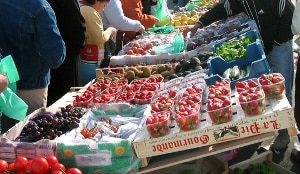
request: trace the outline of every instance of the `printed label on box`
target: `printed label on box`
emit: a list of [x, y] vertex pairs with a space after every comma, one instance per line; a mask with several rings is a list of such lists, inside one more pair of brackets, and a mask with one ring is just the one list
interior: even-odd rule
[[108, 166], [112, 165], [112, 160], [111, 162], [112, 154], [110, 151], [104, 150], [100, 150], [99, 152], [98, 150], [96, 154], [85, 154], [75, 155], [75, 159], [77, 164], [77, 166]]

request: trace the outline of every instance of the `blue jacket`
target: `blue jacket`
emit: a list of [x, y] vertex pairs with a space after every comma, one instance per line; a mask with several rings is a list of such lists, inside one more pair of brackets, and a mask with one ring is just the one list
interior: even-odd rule
[[20, 79], [17, 83], [17, 88], [20, 90], [27, 90], [43, 88], [48, 86], [50, 81], [50, 69], [58, 68], [64, 62], [66, 51], [65, 44], [61, 36], [57, 26], [55, 14], [53, 10], [46, 0], [0, 0], [0, 52], [3, 56], [12, 55], [19, 73]]

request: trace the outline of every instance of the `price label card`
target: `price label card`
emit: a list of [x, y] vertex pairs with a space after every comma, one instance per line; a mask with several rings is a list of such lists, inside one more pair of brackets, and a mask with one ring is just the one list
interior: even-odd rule
[[110, 151], [102, 150], [100, 150], [99, 152], [98, 150], [96, 154], [85, 154], [75, 155], [75, 159], [77, 164], [77, 166], [108, 166], [112, 165], [112, 160], [111, 162], [112, 154]]

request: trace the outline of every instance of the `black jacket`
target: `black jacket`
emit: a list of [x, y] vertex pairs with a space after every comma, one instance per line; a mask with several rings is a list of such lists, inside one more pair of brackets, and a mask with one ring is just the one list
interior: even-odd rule
[[235, 15], [242, 12], [246, 13], [251, 19], [255, 20], [262, 38], [262, 41], [264, 45], [266, 54], [268, 54], [272, 49], [274, 43], [279, 44], [283, 43], [293, 38], [293, 35], [291, 31], [291, 26], [294, 7], [290, 0], [225, 0], [215, 6], [208, 12], [203, 15], [199, 20], [199, 21], [204, 27], [216, 21], [224, 19], [230, 16]]
[[85, 21], [83, 17], [80, 12], [79, 6], [77, 0], [48, 0], [49, 3], [53, 9], [55, 13], [57, 20], [57, 24], [64, 41], [65, 41], [67, 49], [69, 48], [74, 49], [79, 51], [79, 48], [84, 48], [86, 43], [85, 44], [86, 38], [86, 32]]

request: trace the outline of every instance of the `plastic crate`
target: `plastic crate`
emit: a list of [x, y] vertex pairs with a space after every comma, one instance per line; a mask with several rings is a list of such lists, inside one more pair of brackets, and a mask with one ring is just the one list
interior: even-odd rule
[[230, 37], [230, 36], [224, 39], [219, 41], [220, 42], [215, 42], [214, 45], [210, 46], [213, 48], [211, 48], [212, 50], [210, 51], [215, 52], [216, 48], [220, 47], [223, 42], [229, 42], [234, 39], [243, 38], [241, 37], [249, 38], [253, 38], [253, 36], [256, 40], [257, 44], [260, 48], [258, 49], [261, 49], [263, 53], [264, 52], [263, 50], [263, 46], [262, 46], [260, 38], [258, 33], [257, 30], [250, 30], [250, 31], [243, 33], [242, 33], [239, 35], [234, 35]]
[[248, 76], [235, 80], [231, 81], [230, 85], [232, 89], [235, 88], [235, 84], [237, 81], [241, 81], [246, 80], [252, 78], [257, 78], [262, 74], [269, 74], [271, 71], [262, 46], [260, 42], [261, 41], [257, 41], [253, 43], [249, 45], [248, 45], [245, 57], [240, 59], [232, 60], [234, 61], [227, 62], [221, 57], [220, 56], [214, 57], [209, 60], [207, 62], [210, 74], [207, 78], [205, 76], [206, 84], [209, 85], [213, 84], [216, 80], [220, 80], [225, 70], [232, 67], [237, 65], [240, 69], [244, 69], [246, 66], [251, 65], [250, 72]]

